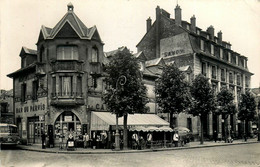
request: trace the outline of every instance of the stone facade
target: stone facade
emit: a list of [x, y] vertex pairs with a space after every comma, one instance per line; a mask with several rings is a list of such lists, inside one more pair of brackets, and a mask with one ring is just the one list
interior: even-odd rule
[[0, 121], [1, 123], [5, 123], [14, 124], [14, 120], [13, 105], [13, 90], [0, 90], [0, 113], [1, 113], [0, 117]]
[[[138, 52], [143, 52], [148, 61], [155, 59], [162, 58], [165, 63], [173, 63], [181, 69], [186, 69], [187, 65], [191, 70], [188, 77], [190, 81], [195, 78], [195, 76], [202, 73], [208, 78], [215, 92], [216, 93], [220, 91], [221, 87], [228, 87], [233, 93], [235, 98], [234, 102], [238, 105], [239, 98], [241, 93], [250, 88], [250, 80], [252, 73], [248, 71], [247, 62], [247, 57], [243, 56], [231, 49], [231, 44], [222, 40], [222, 31], [218, 32], [217, 36], [214, 35], [214, 27], [210, 26], [206, 31], [201, 30], [200, 28], [196, 27], [196, 19], [194, 15], [191, 19], [191, 23], [181, 20], [181, 8], [177, 5], [175, 9], [175, 19], [170, 18], [170, 14], [159, 7], [156, 8], [156, 19], [153, 24], [149, 17], [147, 24], [147, 32], [137, 45]], [[210, 138], [212, 137], [214, 129], [219, 133], [223, 133], [223, 121], [221, 117], [210, 114], [207, 118], [205, 129], [205, 135]], [[244, 124], [237, 120], [236, 114], [229, 117], [230, 130], [234, 136], [242, 136]], [[189, 117], [182, 114], [178, 116], [177, 115], [176, 126], [184, 126], [188, 128]], [[196, 126], [192, 126], [192, 130], [196, 135], [199, 130], [199, 123], [198, 119], [191, 119], [197, 123], [189, 123]], [[149, 73], [144, 73], [144, 79], [146, 78], [145, 75], [149, 76]], [[157, 108], [153, 112], [158, 113]], [[164, 116], [166, 120], [170, 116]]]
[[82, 135], [82, 133], [90, 132], [90, 116], [91, 111], [104, 111], [106, 109], [101, 99], [105, 85], [103, 81], [103, 74], [102, 76], [104, 58], [103, 47], [103, 43], [95, 26], [88, 29], [75, 14], [73, 5], [69, 3], [67, 14], [52, 28], [42, 26], [37, 43], [37, 51], [23, 47], [20, 54], [22, 64], [20, 69], [8, 75], [9, 77], [13, 78], [14, 98], [15, 121], [19, 128], [20, 136], [29, 143], [41, 143], [41, 134], [45, 131], [54, 141], [49, 140], [50, 144], [58, 142], [58, 138], [56, 135], [60, 130], [64, 135], [71, 129], [76, 133], [77, 137]]

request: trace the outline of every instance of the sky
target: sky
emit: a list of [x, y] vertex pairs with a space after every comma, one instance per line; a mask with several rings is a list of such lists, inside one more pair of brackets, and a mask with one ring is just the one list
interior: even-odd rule
[[211, 24], [215, 29], [215, 35], [221, 30], [223, 34], [223, 40], [231, 43], [233, 50], [248, 58], [248, 69], [254, 74], [251, 79], [251, 88], [260, 87], [260, 0], [67, 0], [0, 0], [0, 89], [12, 89], [12, 79], [8, 78], [6, 75], [19, 69], [21, 65], [19, 54], [23, 46], [36, 50], [36, 46], [41, 26], [42, 25], [53, 28], [58, 22], [67, 12], [67, 5], [70, 1], [74, 6], [74, 12], [88, 28], [96, 25], [101, 38], [104, 43], [104, 52], [110, 51], [122, 46], [126, 46], [136, 54], [136, 45], [146, 33], [146, 18], [151, 17], [153, 23], [155, 20], [155, 8], [159, 6], [167, 11], [171, 14], [171, 18], [174, 18], [174, 9], [178, 3], [182, 10], [182, 20], [190, 22], [190, 19], [194, 14], [196, 18], [196, 25], [205, 31]]

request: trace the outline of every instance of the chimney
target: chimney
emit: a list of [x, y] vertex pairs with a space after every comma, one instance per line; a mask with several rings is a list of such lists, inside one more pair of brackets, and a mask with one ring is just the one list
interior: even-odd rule
[[150, 17], [146, 20], [147, 26], [147, 33], [149, 31], [151, 27], [151, 23], [152, 21]]
[[218, 43], [221, 44], [222, 42], [222, 32], [220, 30], [217, 35], [218, 35]]
[[214, 40], [214, 27], [211, 25], [212, 26], [208, 27], [207, 31], [210, 35], [210, 39], [213, 40]]
[[191, 31], [195, 32], [196, 34], [196, 19], [194, 14], [190, 19], [191, 27]]
[[175, 9], [175, 24], [180, 25], [181, 25], [182, 18], [181, 15], [181, 9], [179, 5], [177, 4], [176, 8]]

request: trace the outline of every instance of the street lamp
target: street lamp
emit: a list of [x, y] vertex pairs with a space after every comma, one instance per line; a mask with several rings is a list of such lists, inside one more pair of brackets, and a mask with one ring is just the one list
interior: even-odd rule
[[[118, 113], [116, 113], [116, 127], [115, 142], [115, 149], [116, 151], [120, 150], [120, 144], [119, 139], [120, 133], [119, 135], [118, 120]], [[118, 84], [122, 86], [125, 85], [126, 81], [126, 77], [123, 75], [122, 75], [117, 79], [116, 84], [116, 88], [113, 93], [112, 98], [115, 94], [116, 92], [117, 94], [118, 88]], [[116, 104], [118, 104], [118, 98], [116, 93]]]

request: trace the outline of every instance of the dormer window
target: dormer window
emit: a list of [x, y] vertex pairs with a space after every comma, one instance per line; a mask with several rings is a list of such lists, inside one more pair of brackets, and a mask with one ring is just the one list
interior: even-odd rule
[[91, 62], [98, 62], [99, 60], [98, 54], [98, 50], [97, 47], [93, 47], [92, 49], [91, 58]]
[[58, 46], [57, 51], [57, 60], [78, 60], [78, 47], [76, 46]]
[[211, 44], [211, 54], [214, 55], [214, 45]]
[[22, 68], [26, 67], [26, 57], [23, 57], [21, 61], [21, 64]]
[[202, 40], [200, 40], [200, 47], [203, 52], [204, 50], [204, 41]]
[[200, 31], [198, 30], [197, 29], [197, 34], [200, 35]]
[[220, 48], [220, 58], [222, 61], [223, 57], [223, 49]]

